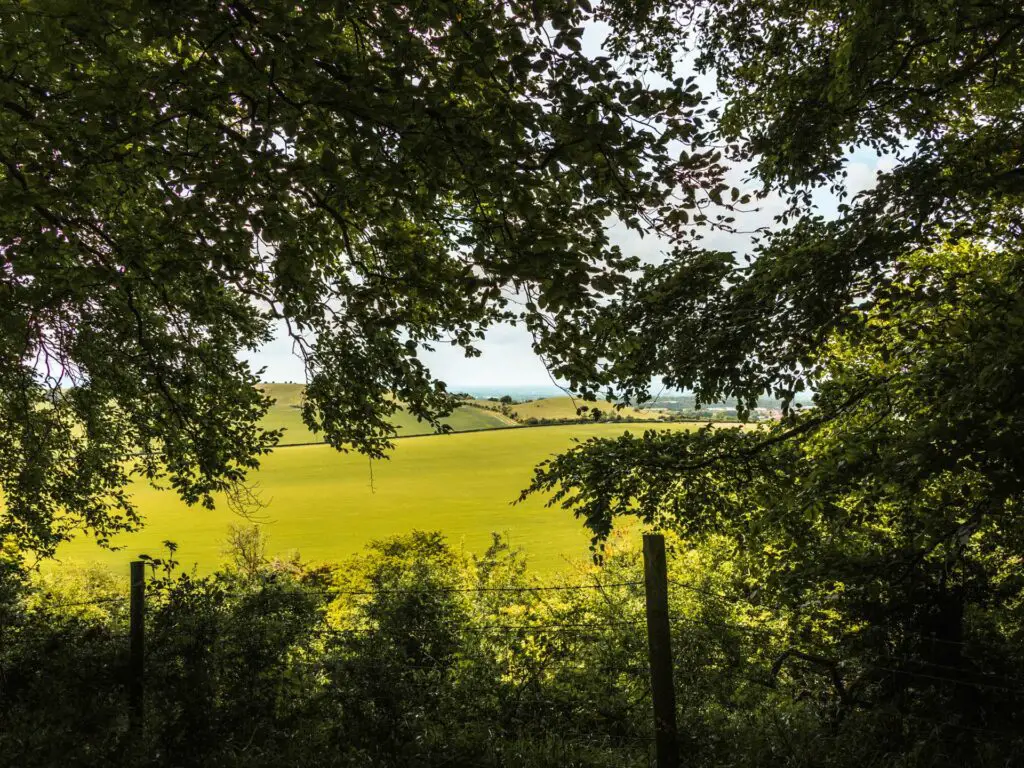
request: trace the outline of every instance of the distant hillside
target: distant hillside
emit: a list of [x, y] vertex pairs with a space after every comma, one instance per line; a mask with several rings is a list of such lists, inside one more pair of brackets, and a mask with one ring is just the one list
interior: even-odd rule
[[[693, 395], [663, 394], [657, 397], [648, 405], [653, 408], [657, 408], [675, 411], [696, 411], [696, 399]], [[724, 401], [701, 404], [701, 411], [728, 409], [734, 411], [737, 403], [733, 398]], [[779, 410], [782, 406], [781, 400], [765, 396], [758, 398], [757, 407], [766, 410]], [[794, 402], [806, 407], [813, 404], [813, 394], [802, 393], [795, 398]]]
[[[323, 436], [313, 434], [302, 421], [301, 410], [304, 388], [302, 384], [266, 383], [259, 387], [276, 400], [262, 423], [269, 429], [285, 428], [285, 434], [281, 441], [282, 445], [298, 443], [320, 442]], [[444, 422], [457, 432], [484, 429], [494, 429], [510, 426], [513, 422], [500, 414], [467, 406], [459, 406]], [[429, 424], [418, 422], [412, 415], [400, 410], [392, 419], [399, 436], [432, 434], [434, 431]]]
[[[677, 417], [687, 410], [685, 405], [692, 407], [692, 397], [688, 403], [679, 399], [669, 402], [658, 402], [655, 409], [640, 409], [633, 407], [616, 408], [614, 404], [602, 401], [587, 402], [566, 396], [541, 398], [504, 405], [494, 400], [484, 399], [467, 400], [466, 405], [458, 407], [444, 422], [457, 432], [575, 421], [592, 419], [592, 409], [600, 411], [603, 420], [618, 419], [629, 421], [654, 421], [668, 419], [674, 410]], [[302, 384], [266, 383], [260, 387], [276, 400], [263, 423], [268, 428], [282, 428], [286, 430], [282, 445], [322, 441], [322, 437], [312, 434], [302, 421], [301, 410], [304, 388]], [[433, 428], [401, 410], [392, 418], [399, 436], [407, 436], [433, 434]], [[583, 414], [577, 412], [577, 407], [586, 407], [591, 410]]]
[[[658, 420], [660, 413], [629, 407], [617, 409], [614, 404], [606, 402], [588, 402], [565, 396], [544, 398], [507, 405], [508, 412], [515, 414], [516, 421], [521, 424], [529, 424], [531, 419], [554, 421], [571, 421], [590, 418], [594, 409], [600, 411], [603, 417], [618, 415], [622, 420]], [[502, 404], [489, 400], [473, 400], [472, 404], [479, 408], [500, 408]], [[587, 413], [579, 414], [578, 407], [585, 407], [590, 409]]]
[[260, 389], [274, 398], [278, 406], [290, 406], [292, 405], [301, 406], [304, 392], [304, 385], [291, 383], [266, 383], [259, 385]]

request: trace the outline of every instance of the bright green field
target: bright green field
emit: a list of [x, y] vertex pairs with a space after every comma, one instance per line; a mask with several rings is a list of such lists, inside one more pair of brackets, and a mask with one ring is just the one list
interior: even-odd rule
[[[262, 385], [262, 389], [276, 399], [263, 421], [265, 428], [285, 428], [285, 433], [281, 441], [282, 445], [323, 441], [322, 436], [313, 434], [304, 423], [301, 416], [302, 385], [273, 383]], [[463, 406], [458, 408], [448, 417], [441, 420], [457, 432], [472, 430], [501, 428], [509, 425], [509, 421], [499, 414], [477, 408]], [[405, 411], [399, 411], [391, 418], [399, 436], [422, 435], [434, 434], [434, 430], [430, 425], [419, 421]]]
[[[534, 567], [542, 573], [557, 570], [568, 560], [586, 557], [589, 538], [579, 521], [561, 509], [545, 509], [541, 497], [513, 507], [510, 503], [529, 482], [534, 464], [570, 446], [572, 438], [621, 435], [624, 425], [597, 424], [557, 426], [417, 437], [398, 440], [390, 460], [370, 463], [364, 456], [339, 454], [325, 445], [281, 448], [264, 460], [263, 467], [254, 477], [267, 508], [260, 513], [273, 553], [297, 550], [305, 561], [333, 561], [360, 550], [368, 541], [417, 529], [443, 531], [452, 543], [473, 552], [483, 552], [493, 531], [506, 533], [512, 543], [526, 550]], [[161, 556], [161, 541], [168, 538], [179, 544], [178, 556], [183, 565], [197, 564], [201, 571], [211, 571], [221, 560], [227, 526], [244, 522], [221, 505], [214, 511], [186, 507], [172, 494], [139, 485], [134, 497], [148, 524], [142, 531], [114, 540], [125, 549], [110, 553], [84, 538], [65, 545], [58, 554], [63, 561], [99, 561], [127, 572], [127, 563], [140, 553]]]

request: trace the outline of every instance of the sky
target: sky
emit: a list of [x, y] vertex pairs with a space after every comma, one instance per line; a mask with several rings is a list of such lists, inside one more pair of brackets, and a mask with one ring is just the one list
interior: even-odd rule
[[[442, 346], [421, 356], [436, 377], [446, 382], [453, 391], [464, 389], [550, 387], [554, 382], [540, 359], [531, 349], [531, 337], [525, 328], [502, 324], [489, 330], [485, 339], [478, 344], [482, 354], [476, 358], [466, 358], [461, 348]], [[305, 373], [301, 359], [293, 352], [291, 342], [283, 332], [279, 332], [275, 340], [250, 356], [250, 362], [256, 368], [267, 368], [262, 376], [264, 381], [283, 382], [305, 382]], [[621, 247], [624, 253], [637, 256], [646, 262], [655, 263], [663, 259], [666, 246], [664, 242], [651, 235], [642, 238], [619, 223], [611, 222], [609, 229], [610, 240]], [[874, 186], [876, 173], [892, 168], [893, 160], [888, 157], [878, 158], [873, 151], [860, 151], [850, 157], [847, 188], [853, 193]], [[712, 232], [703, 242], [706, 248], [744, 252], [749, 246], [749, 237]], [[750, 215], [744, 226], [750, 228], [771, 224], [772, 218], [780, 209], [779, 202], [768, 200], [759, 212]], [[825, 215], [835, 212], [835, 201], [823, 198], [819, 206]]]
[[[434, 352], [422, 352], [422, 359], [436, 377], [446, 382], [452, 391], [471, 389], [551, 387], [555, 382], [531, 347], [531, 337], [525, 328], [504, 324], [491, 328], [479, 345], [481, 357], [467, 358], [460, 348], [440, 345]], [[271, 382], [305, 382], [305, 373], [302, 361], [293, 351], [291, 342], [281, 327], [273, 341], [248, 357], [255, 369], [265, 368], [262, 379]], [[612, 219], [608, 231], [611, 242], [620, 246], [624, 254], [636, 256], [646, 263], [657, 263], [664, 259], [666, 243], [653, 235], [641, 236]], [[877, 171], [889, 170], [895, 164], [892, 157], [877, 157], [873, 150], [859, 150], [848, 158], [847, 190], [851, 195], [874, 186]], [[706, 235], [702, 243], [707, 248], [744, 254], [750, 247], [750, 236], [713, 232]], [[779, 200], [770, 198], [761, 202], [758, 212], [745, 216], [741, 223], [745, 231], [771, 225], [773, 218], [783, 208]], [[594, 25], [584, 36], [584, 51], [589, 55], [600, 54], [607, 29]], [[835, 214], [837, 200], [823, 194], [816, 198], [820, 212], [827, 217]], [[698, 85], [707, 93], [713, 92], [713, 83], [706, 77], [698, 77]], [[742, 186], [743, 169], [736, 168], [730, 180], [735, 186]]]

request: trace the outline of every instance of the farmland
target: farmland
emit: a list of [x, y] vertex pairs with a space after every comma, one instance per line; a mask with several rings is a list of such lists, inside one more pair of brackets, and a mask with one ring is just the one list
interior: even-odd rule
[[[301, 407], [303, 389], [301, 385], [275, 383], [262, 385], [263, 390], [276, 400], [263, 420], [266, 428], [283, 428], [285, 432], [281, 441], [282, 445], [323, 441], [322, 437], [312, 433], [302, 420]], [[498, 413], [474, 407], [463, 406], [456, 409], [450, 416], [443, 420], [454, 432], [462, 431], [500, 428], [515, 423]], [[405, 411], [398, 410], [391, 419], [399, 436], [426, 435], [435, 432], [428, 423], [418, 421]]]
[[[265, 506], [256, 516], [264, 524], [272, 554], [297, 550], [306, 561], [334, 560], [357, 551], [368, 541], [414, 529], [443, 531], [454, 544], [479, 553], [487, 546], [492, 531], [507, 533], [511, 542], [525, 549], [537, 570], [551, 572], [563, 566], [566, 558], [579, 558], [587, 555], [588, 538], [580, 523], [562, 509], [546, 509], [539, 497], [518, 505], [509, 504], [529, 481], [534, 464], [570, 446], [572, 439], [622, 434], [624, 425], [598, 424], [557, 426], [416, 437], [398, 440], [391, 459], [370, 463], [363, 455], [341, 454], [324, 445], [280, 448], [266, 459], [254, 478]], [[219, 502], [215, 511], [187, 507], [171, 493], [139, 485], [133, 495], [147, 523], [141, 531], [114, 539], [123, 549], [112, 553], [83, 538], [64, 545], [58, 555], [65, 561], [98, 561], [121, 570], [140, 553], [160, 556], [164, 539], [174, 540], [180, 546], [178, 557], [185, 567], [195, 563], [202, 572], [210, 571], [220, 562], [228, 525], [245, 522]], [[671, 425], [680, 429], [696, 425]]]
[[[598, 410], [604, 417], [617, 415], [623, 420], [655, 420], [660, 416], [658, 412], [628, 407], [616, 408], [613, 404], [604, 401], [594, 402], [586, 402], [567, 397], [550, 397], [514, 404], [510, 406], [520, 422], [533, 418], [552, 420], [570, 420], [590, 417], [593, 410]], [[576, 410], [580, 407], [587, 407], [592, 410], [581, 415]]]
[[[663, 412], [629, 407], [617, 409], [609, 402], [585, 403], [567, 396], [558, 396], [518, 402], [507, 406], [507, 412], [513, 414], [514, 418], [500, 412], [499, 403], [487, 400], [472, 400], [454, 410], [452, 414], [441, 421], [455, 432], [496, 429], [544, 421], [551, 422], [587, 419], [591, 413], [578, 414], [577, 408], [583, 405], [599, 411], [603, 417], [616, 416], [623, 420], [634, 421], [657, 420]], [[301, 411], [303, 388], [300, 384], [273, 383], [262, 385], [263, 390], [275, 399], [263, 422], [266, 428], [284, 428], [281, 445], [303, 444], [323, 441], [322, 437], [312, 432], [302, 420]], [[434, 429], [400, 408], [391, 418], [399, 437], [434, 434]]]

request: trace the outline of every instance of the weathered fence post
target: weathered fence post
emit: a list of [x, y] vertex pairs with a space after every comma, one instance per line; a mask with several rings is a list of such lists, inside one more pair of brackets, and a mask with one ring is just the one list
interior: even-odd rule
[[144, 622], [145, 610], [145, 563], [141, 561], [132, 561], [130, 565], [130, 576], [129, 691], [129, 716], [130, 728], [134, 731], [141, 729], [144, 713], [144, 684], [145, 650]]
[[664, 538], [661, 534], [644, 534], [643, 539], [643, 548], [645, 575], [646, 613], [651, 681], [655, 727], [656, 761], [657, 768], [678, 768], [679, 760], [676, 726], [676, 714], [668, 605], [667, 565]]

